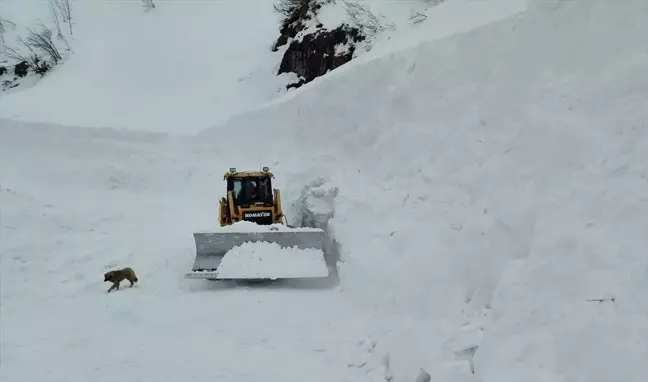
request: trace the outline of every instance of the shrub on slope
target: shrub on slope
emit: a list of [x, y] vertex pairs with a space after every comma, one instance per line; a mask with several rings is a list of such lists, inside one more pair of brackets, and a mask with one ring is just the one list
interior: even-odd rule
[[[22, 79], [32, 74], [42, 77], [55, 67], [65, 61], [71, 49], [67, 39], [73, 35], [71, 6], [69, 0], [50, 0], [48, 4], [51, 18], [47, 24], [39, 20], [37, 27], [26, 27], [24, 35], [21, 34], [17, 24], [5, 19], [0, 19], [0, 57], [5, 56], [3, 65], [0, 69], [0, 87], [3, 91], [18, 87]], [[65, 23], [69, 24], [67, 30], [62, 27]], [[13, 76], [9, 71], [13, 67]]]

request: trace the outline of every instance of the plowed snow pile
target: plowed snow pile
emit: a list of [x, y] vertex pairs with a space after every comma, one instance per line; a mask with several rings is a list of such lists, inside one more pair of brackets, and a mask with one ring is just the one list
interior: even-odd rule
[[236, 232], [245, 233], [282, 232], [322, 232], [320, 229], [308, 227], [289, 227], [283, 224], [260, 225], [247, 221], [240, 221], [227, 226], [219, 226], [215, 227], [214, 224], [205, 227], [200, 231], [209, 232], [225, 232], [232, 233]]
[[328, 271], [322, 250], [315, 249], [283, 248], [278, 243], [256, 242], [257, 243], [247, 242], [239, 246], [236, 246], [225, 255], [218, 268], [217, 275], [221, 278], [267, 278], [271, 279], [282, 278], [323, 277], [328, 276]]

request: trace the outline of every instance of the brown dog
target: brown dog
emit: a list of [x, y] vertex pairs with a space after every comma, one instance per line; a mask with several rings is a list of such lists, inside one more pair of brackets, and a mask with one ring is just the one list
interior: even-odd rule
[[120, 282], [125, 279], [129, 281], [131, 288], [138, 280], [138, 279], [134, 271], [130, 267], [126, 267], [119, 270], [110, 271], [104, 274], [104, 282], [111, 282], [114, 284], [108, 289], [107, 293], [113, 290], [118, 290]]

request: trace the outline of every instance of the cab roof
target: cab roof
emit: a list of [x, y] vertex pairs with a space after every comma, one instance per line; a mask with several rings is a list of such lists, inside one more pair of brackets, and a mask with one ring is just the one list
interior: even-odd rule
[[225, 173], [224, 178], [224, 179], [235, 178], [258, 177], [270, 177], [274, 178], [274, 176], [272, 172], [268, 171], [230, 171]]

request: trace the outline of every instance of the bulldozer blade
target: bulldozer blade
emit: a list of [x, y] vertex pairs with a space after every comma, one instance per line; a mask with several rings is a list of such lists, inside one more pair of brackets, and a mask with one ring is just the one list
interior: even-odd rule
[[[225, 255], [233, 248], [248, 242], [267, 242], [276, 243], [283, 247], [296, 247], [300, 249], [315, 249], [323, 252], [325, 235], [323, 230], [315, 230], [311, 231], [297, 231], [293, 232], [279, 231], [251, 232], [193, 233], [196, 247], [196, 257], [191, 272], [185, 273], [185, 278], [194, 279], [217, 279], [222, 280], [230, 278], [219, 277], [218, 268]], [[300, 276], [288, 276], [280, 278], [295, 278]], [[309, 278], [314, 276], [305, 276]]]

